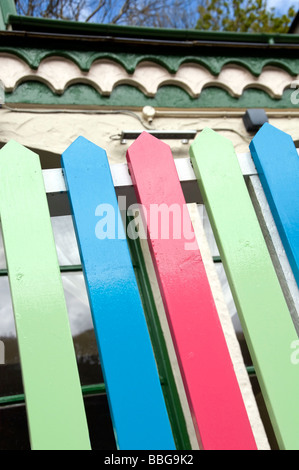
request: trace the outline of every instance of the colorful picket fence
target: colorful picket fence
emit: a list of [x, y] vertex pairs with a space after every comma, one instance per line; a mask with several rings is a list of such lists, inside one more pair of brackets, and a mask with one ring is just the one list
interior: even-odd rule
[[[42, 171], [38, 156], [15, 142], [9, 142], [0, 152], [0, 213], [20, 354], [31, 445], [32, 449], [91, 449], [90, 438], [51, 224], [47, 193], [67, 193], [71, 207], [117, 446], [121, 450], [176, 450], [171, 418], [163, 392], [153, 346], [131, 260], [126, 233], [115, 190], [116, 183], [105, 151], [80, 136], [62, 155], [62, 169]], [[253, 160], [245, 183], [244, 173], [230, 141], [209, 129], [202, 131], [190, 147], [189, 178], [197, 181], [211, 224], [276, 438], [281, 449], [299, 449], [299, 414], [298, 407], [299, 385], [298, 362], [291, 359], [298, 343], [299, 203], [299, 158], [291, 137], [266, 123], [253, 139], [250, 148]], [[228, 344], [203, 260], [201, 244], [196, 236], [183, 192], [179, 168], [182, 162], [175, 162], [169, 147], [145, 131], [127, 150], [127, 165], [123, 165], [125, 185], [133, 186], [149, 247], [199, 446], [203, 450], [232, 449], [252, 450], [258, 448]], [[101, 223], [110, 210], [113, 226], [104, 232]], [[152, 207], [165, 208], [160, 225], [151, 211]], [[160, 231], [164, 221], [167, 236]]]

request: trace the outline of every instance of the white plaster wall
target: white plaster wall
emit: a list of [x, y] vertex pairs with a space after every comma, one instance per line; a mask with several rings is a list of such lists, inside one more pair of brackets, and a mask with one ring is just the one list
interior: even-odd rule
[[[41, 149], [60, 154], [79, 136], [83, 136], [105, 149], [111, 164], [125, 161], [126, 150], [132, 142], [128, 141], [127, 144], [121, 144], [119, 140], [111, 140], [124, 130], [148, 130], [140, 122], [142, 115], [141, 111], [136, 112], [132, 115], [124, 114], [83, 114], [79, 112], [73, 114], [38, 111], [38, 113], [20, 112], [11, 111], [6, 109], [0, 109], [0, 142], [5, 143], [12, 139], [30, 148]], [[246, 133], [241, 117], [194, 117], [161, 117], [154, 118], [150, 128], [160, 130], [200, 130], [206, 127], [216, 129], [228, 129], [218, 131], [224, 136], [228, 138], [233, 142], [236, 152], [247, 152], [251, 136]], [[270, 117], [269, 122], [280, 129], [290, 134], [294, 140], [299, 140], [299, 108], [298, 117], [274, 118]], [[165, 142], [171, 146], [174, 158], [188, 157], [189, 145], [173, 140]]]

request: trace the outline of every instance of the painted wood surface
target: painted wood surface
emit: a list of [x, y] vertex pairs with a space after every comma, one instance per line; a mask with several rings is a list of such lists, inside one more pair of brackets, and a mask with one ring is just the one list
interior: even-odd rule
[[258, 175], [251, 175], [248, 179], [247, 184], [248, 190], [256, 212], [263, 234], [265, 240], [282, 289], [296, 330], [299, 337], [299, 289], [285, 251], [274, 220], [262, 186]]
[[32, 450], [63, 450], [90, 449], [89, 436], [76, 360], [62, 285], [40, 164], [38, 156], [15, 142], [11, 141], [0, 151], [0, 207], [2, 228], [9, 275], [21, 363], [31, 446]]
[[[157, 139], [144, 132], [129, 148], [127, 154], [128, 165], [138, 201], [142, 206], [143, 218], [147, 226], [149, 245], [173, 339], [189, 403], [197, 431], [200, 444], [203, 449], [257, 449], [219, 319], [198, 246], [194, 234], [173, 158], [169, 147]], [[156, 214], [158, 206], [162, 211], [161, 223], [157, 222]], [[180, 218], [169, 216], [171, 210], [178, 214]]]
[[251, 153], [276, 224], [296, 280], [299, 288], [299, 176], [299, 160], [297, 151], [291, 136], [267, 123], [260, 130], [255, 136], [250, 144]]
[[233, 364], [250, 422], [257, 446], [259, 450], [270, 450], [268, 439], [260, 415], [252, 387], [249, 375], [245, 365], [241, 349], [227, 303], [227, 296], [224, 295], [223, 286], [219, 278], [219, 263], [214, 263], [211, 250], [201, 213], [201, 209], [195, 204], [188, 204], [188, 208], [195, 234], [200, 248], [203, 261], [215, 302]]
[[90, 303], [100, 356], [101, 366], [103, 371], [114, 429], [118, 448], [122, 450], [154, 449], [174, 450], [175, 446], [160, 383], [154, 356], [135, 277], [107, 158], [105, 151], [82, 137], [76, 140], [63, 154], [62, 163], [74, 217], [74, 221]]
[[298, 366], [292, 360], [292, 347], [298, 338], [275, 272], [234, 151], [232, 143], [228, 140], [210, 129], [205, 129], [192, 144], [190, 152], [192, 162], [205, 203], [242, 325], [244, 333], [277, 439], [280, 449], [299, 449], [298, 431], [299, 427], [299, 410], [298, 406], [299, 386]]

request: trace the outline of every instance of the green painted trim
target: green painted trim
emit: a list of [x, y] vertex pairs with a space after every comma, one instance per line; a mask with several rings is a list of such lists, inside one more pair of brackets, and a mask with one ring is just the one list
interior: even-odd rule
[[[83, 397], [98, 394], [106, 394], [106, 388], [104, 382], [99, 384], [95, 384], [82, 386], [82, 391]], [[0, 396], [0, 406], [6, 406], [20, 404], [25, 404], [25, 394], [17, 394], [19, 395]], [[249, 376], [255, 376], [255, 371], [253, 366], [247, 367], [247, 372]]]
[[[61, 273], [70, 272], [81, 272], [82, 270], [82, 265], [63, 265], [65, 266], [60, 266], [60, 271]], [[6, 276], [8, 276], [8, 269], [0, 269], [0, 275], [1, 277]]]
[[204, 40], [211, 41], [215, 41], [251, 44], [263, 44], [270, 48], [278, 44], [293, 44], [299, 42], [299, 35], [279, 34], [271, 34], [263, 33], [259, 34], [251, 33], [241, 33], [217, 31], [207, 31], [166, 28], [155, 28], [92, 23], [88, 23], [57, 20], [22, 16], [12, 14], [9, 19], [14, 28], [19, 27], [24, 30], [39, 31], [54, 31], [55, 33], [63, 31], [64, 34], [71, 33], [76, 34], [80, 33], [90, 35], [92, 34], [125, 37], [135, 37], [184, 41]]
[[254, 366], [247, 366], [246, 369], [249, 376], [249, 377], [256, 376], [256, 374]]
[[226, 90], [216, 87], [212, 87], [204, 88], [198, 98], [193, 98], [183, 89], [172, 85], [162, 86], [157, 92], [155, 97], [148, 97], [135, 87], [128, 85], [123, 85], [117, 86], [109, 96], [100, 95], [92, 86], [81, 84], [76, 84], [71, 86], [61, 95], [54, 94], [46, 85], [39, 82], [27, 82], [18, 86], [14, 92], [10, 93], [6, 93], [6, 104], [35, 104], [67, 106], [83, 106], [90, 105], [95, 106], [120, 107], [142, 107], [148, 105], [155, 107], [180, 108], [253, 108], [257, 107], [262, 108], [279, 109], [292, 108], [296, 109], [299, 106], [291, 103], [291, 95], [294, 90], [290, 89], [285, 90], [281, 99], [275, 99], [271, 97], [264, 91], [257, 89], [246, 89], [240, 98], [232, 97]]
[[16, 15], [17, 13], [14, 0], [1, 0], [0, 7], [1, 14], [2, 16], [2, 20], [0, 24], [2, 30], [6, 29], [5, 25], [7, 25], [8, 24], [10, 15]]
[[0, 9], [0, 30], [4, 30], [6, 29], [5, 27], [5, 23], [3, 17], [2, 11]]
[[[106, 388], [104, 383], [102, 383], [98, 384], [86, 385], [81, 387], [82, 391], [82, 395], [85, 397], [92, 395], [99, 394], [105, 394], [106, 392]], [[12, 395], [0, 397], [0, 406], [6, 406], [18, 404], [25, 404], [25, 395], [23, 394], [19, 394], [17, 395]]]
[[206, 68], [212, 74], [216, 76], [220, 73], [223, 67], [229, 64], [234, 64], [245, 68], [255, 76], [259, 76], [265, 66], [274, 66], [282, 69], [286, 71], [291, 75], [295, 76], [299, 74], [299, 61], [298, 57], [287, 57], [283, 56], [275, 57], [259, 57], [239, 55], [209, 55], [201, 54], [201, 56], [193, 55], [181, 55], [145, 54], [105, 51], [86, 51], [54, 49], [51, 50], [42, 48], [40, 49], [36, 48], [0, 46], [0, 52], [12, 54], [25, 61], [32, 69], [36, 70], [44, 59], [54, 56], [58, 56], [73, 61], [83, 72], [88, 72], [95, 61], [103, 59], [108, 59], [121, 65], [129, 73], [133, 73], [138, 65], [144, 61], [150, 61], [158, 64], [165, 68], [169, 73], [176, 73], [181, 65], [185, 63], [192, 63], [200, 65]]

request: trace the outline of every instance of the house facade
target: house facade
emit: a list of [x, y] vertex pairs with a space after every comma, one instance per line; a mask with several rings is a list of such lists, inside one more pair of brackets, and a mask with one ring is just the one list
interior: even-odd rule
[[[154, 134], [170, 146], [174, 159], [182, 161], [189, 157], [189, 144], [204, 128], [210, 128], [231, 141], [238, 155], [246, 154], [255, 131], [246, 124], [246, 112], [258, 109], [266, 121], [290, 135], [299, 149], [299, 37], [295, 34], [247, 34], [192, 31], [77, 23], [17, 16], [13, 0], [4, 0], [0, 7], [0, 147], [13, 140], [39, 154], [43, 170], [61, 168], [60, 156], [80, 135], [106, 150], [111, 169], [126, 164], [126, 151], [142, 131]], [[83, 276], [69, 208], [64, 199], [50, 200], [52, 221], [86, 406], [93, 449], [115, 449], [114, 437]], [[0, 449], [28, 449], [29, 443], [24, 395], [3, 243], [1, 247], [1, 322], [0, 333], [3, 361], [0, 356]], [[163, 339], [165, 347], [160, 354], [167, 356], [168, 379], [172, 384], [170, 394], [180, 417], [175, 422], [178, 449], [193, 449], [199, 448], [170, 336], [163, 325], [161, 300], [147, 247], [133, 244], [131, 248], [142, 297], [151, 322], [161, 321], [161, 330], [153, 342]], [[258, 445], [260, 449], [276, 448], [277, 444], [254, 371], [229, 287], [200, 194], [191, 184], [185, 190], [187, 202], [196, 203], [215, 263], [226, 305], [242, 352], [242, 356], [248, 375], [242, 386], [248, 396], [248, 403], [254, 397], [251, 413]]]

